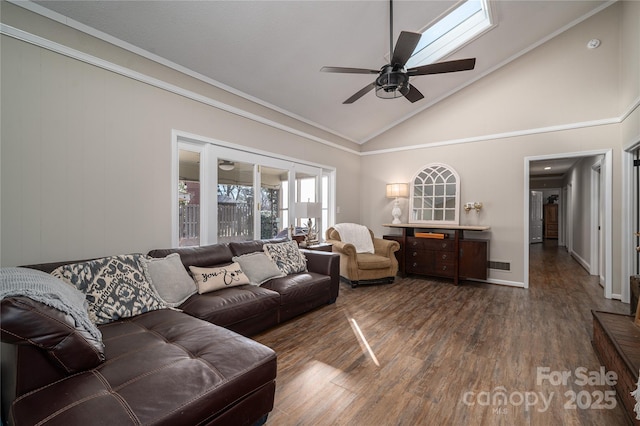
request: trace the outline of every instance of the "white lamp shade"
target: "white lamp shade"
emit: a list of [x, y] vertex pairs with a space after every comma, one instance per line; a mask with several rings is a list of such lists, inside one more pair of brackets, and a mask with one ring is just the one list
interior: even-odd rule
[[318, 202], [301, 202], [296, 204], [296, 215], [301, 218], [316, 218], [321, 217], [322, 213], [322, 204]]
[[408, 184], [404, 183], [394, 183], [386, 185], [386, 198], [408, 197], [409, 193], [408, 188]]

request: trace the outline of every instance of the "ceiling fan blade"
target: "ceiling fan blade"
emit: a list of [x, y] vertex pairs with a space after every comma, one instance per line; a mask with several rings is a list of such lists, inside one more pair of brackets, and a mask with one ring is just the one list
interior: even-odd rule
[[337, 67], [332, 67], [326, 66], [322, 67], [320, 71], [324, 72], [337, 73], [365, 74], [377, 74], [381, 71], [375, 70], [359, 68]]
[[476, 60], [475, 58], [470, 58], [468, 59], [456, 60], [430, 64], [418, 67], [408, 69], [407, 72], [408, 76], [424, 75], [454, 72], [470, 70], [474, 69]]
[[369, 84], [359, 91], [343, 102], [343, 104], [350, 104], [354, 102], [359, 99], [374, 88], [375, 88], [375, 82]]
[[421, 37], [421, 34], [412, 32], [402, 31], [400, 34], [393, 52], [393, 56], [391, 62], [395, 70], [402, 69], [413, 53]]
[[424, 98], [424, 95], [414, 86], [410, 84], [409, 83], [409, 88], [405, 87], [401, 89], [401, 93], [403, 94], [406, 99], [413, 103], [420, 100]]

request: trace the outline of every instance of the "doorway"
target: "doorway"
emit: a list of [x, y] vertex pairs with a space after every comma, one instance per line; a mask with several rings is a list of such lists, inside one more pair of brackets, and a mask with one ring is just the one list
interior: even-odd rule
[[[560, 210], [558, 214], [561, 228], [558, 233], [559, 241], [565, 244], [569, 252], [587, 271], [591, 271], [591, 255], [594, 250], [590, 250], [589, 242], [594, 232], [598, 237], [598, 254], [597, 264], [602, 278], [605, 298], [611, 298], [612, 274], [612, 243], [611, 239], [612, 215], [612, 150], [605, 150], [525, 157], [525, 186], [524, 190], [525, 218], [529, 222], [531, 205], [530, 191], [536, 188], [531, 188], [530, 178], [532, 173], [542, 162], [551, 161], [569, 160], [575, 163], [588, 157], [601, 156], [599, 167], [598, 190], [599, 192], [598, 201], [593, 202], [593, 196], [579, 191], [583, 188], [573, 188], [571, 179], [560, 178], [557, 182], [548, 184], [557, 188], [561, 188], [559, 193], [566, 196], [560, 203]], [[531, 235], [530, 222], [524, 227], [525, 235], [524, 266], [524, 287], [529, 288], [529, 260]], [[590, 212], [595, 208], [598, 212], [599, 231], [589, 223], [585, 223], [586, 217], [585, 211]], [[571, 177], [581, 182], [586, 179], [586, 184], [590, 185], [589, 176], [580, 175]], [[589, 250], [589, 257], [583, 254]], [[563, 174], [572, 168], [568, 167]]]

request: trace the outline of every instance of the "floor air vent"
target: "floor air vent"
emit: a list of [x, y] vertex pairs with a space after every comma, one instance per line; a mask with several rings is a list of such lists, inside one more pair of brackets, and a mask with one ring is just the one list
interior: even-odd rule
[[510, 263], [508, 262], [494, 261], [489, 261], [489, 268], [491, 269], [507, 271], [510, 271]]

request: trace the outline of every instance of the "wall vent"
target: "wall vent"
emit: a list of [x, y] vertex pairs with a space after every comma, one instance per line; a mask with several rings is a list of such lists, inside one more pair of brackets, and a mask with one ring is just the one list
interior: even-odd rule
[[489, 261], [489, 268], [491, 269], [507, 271], [510, 271], [510, 262], [494, 261]]

